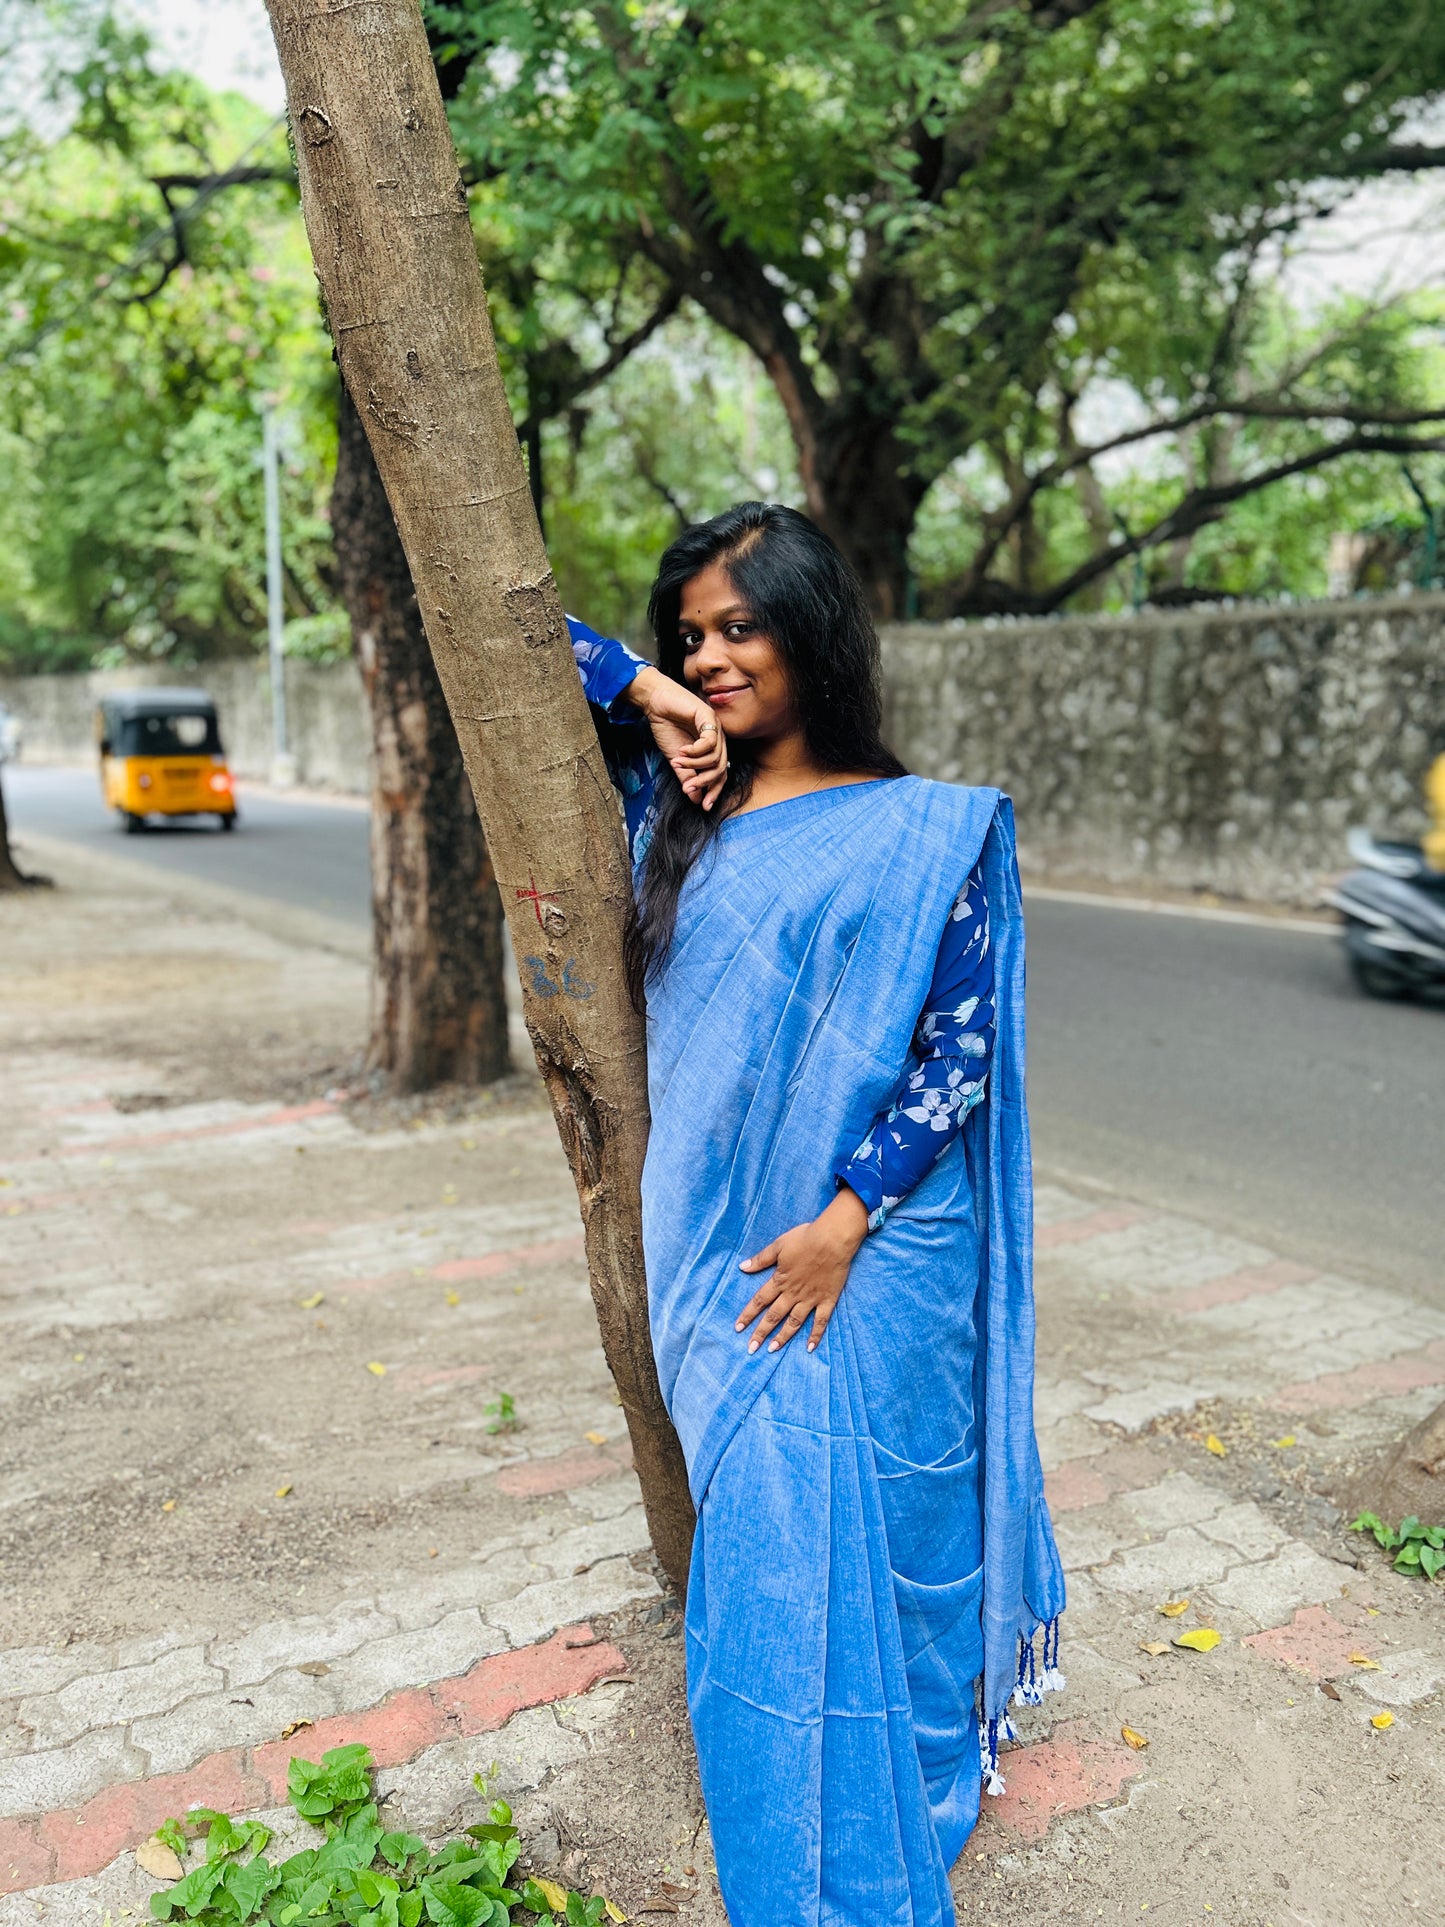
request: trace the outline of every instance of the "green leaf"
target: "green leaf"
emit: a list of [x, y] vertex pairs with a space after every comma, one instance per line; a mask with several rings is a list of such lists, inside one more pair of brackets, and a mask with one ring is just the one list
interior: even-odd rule
[[182, 1823], [178, 1819], [171, 1817], [162, 1822], [156, 1830], [156, 1836], [180, 1858], [184, 1858], [188, 1842]]
[[423, 1897], [419, 1889], [413, 1889], [400, 1894], [398, 1904], [398, 1914], [400, 1927], [418, 1927], [423, 1909]]
[[1432, 1546], [1426, 1546], [1420, 1552], [1420, 1565], [1427, 1578], [1432, 1579], [1445, 1567], [1445, 1549], [1438, 1549]]
[[491, 1927], [493, 1904], [487, 1897], [458, 1880], [428, 1876], [421, 1888], [428, 1917], [438, 1927]]
[[279, 1870], [271, 1865], [262, 1854], [258, 1853], [243, 1866], [235, 1860], [228, 1862], [223, 1877], [223, 1888], [234, 1902], [238, 1919], [245, 1922], [260, 1912], [264, 1901], [280, 1882]]
[[1418, 1544], [1412, 1542], [1402, 1547], [1393, 1563], [1395, 1571], [1412, 1572], [1422, 1567], [1422, 1550]]

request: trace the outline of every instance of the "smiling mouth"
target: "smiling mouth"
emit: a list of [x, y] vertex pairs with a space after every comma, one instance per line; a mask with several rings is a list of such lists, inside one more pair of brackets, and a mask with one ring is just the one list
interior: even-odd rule
[[747, 685], [729, 686], [704, 691], [704, 698], [711, 705], [715, 706], [729, 702], [734, 698], [747, 692]]

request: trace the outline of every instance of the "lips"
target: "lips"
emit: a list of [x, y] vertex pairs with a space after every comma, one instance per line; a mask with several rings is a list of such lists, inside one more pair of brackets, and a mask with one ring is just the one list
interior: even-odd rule
[[704, 692], [705, 700], [713, 707], [724, 706], [738, 696], [747, 693], [747, 685], [740, 685], [712, 689]]

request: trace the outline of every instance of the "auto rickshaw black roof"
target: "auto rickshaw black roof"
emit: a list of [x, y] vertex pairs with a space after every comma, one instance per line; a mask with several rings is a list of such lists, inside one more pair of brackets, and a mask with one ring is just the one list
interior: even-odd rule
[[152, 687], [111, 692], [99, 697], [99, 706], [122, 717], [187, 713], [215, 713], [215, 701], [206, 691], [196, 688], [174, 687]]

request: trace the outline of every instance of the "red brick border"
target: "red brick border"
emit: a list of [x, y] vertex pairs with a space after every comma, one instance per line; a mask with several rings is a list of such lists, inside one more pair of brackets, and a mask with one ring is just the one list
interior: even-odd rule
[[497, 1730], [518, 1711], [585, 1692], [610, 1673], [625, 1671], [625, 1658], [615, 1646], [597, 1641], [588, 1624], [563, 1629], [545, 1642], [480, 1660], [465, 1674], [429, 1686], [400, 1690], [370, 1710], [321, 1720], [288, 1740], [215, 1753], [185, 1772], [111, 1786], [80, 1808], [0, 1821], [0, 1894], [100, 1873], [122, 1852], [146, 1839], [165, 1818], [201, 1804], [237, 1813], [285, 1803], [288, 1761], [297, 1754], [315, 1758], [328, 1747], [359, 1741], [369, 1745], [378, 1767], [405, 1764], [439, 1741]]

